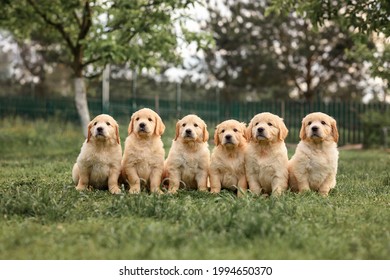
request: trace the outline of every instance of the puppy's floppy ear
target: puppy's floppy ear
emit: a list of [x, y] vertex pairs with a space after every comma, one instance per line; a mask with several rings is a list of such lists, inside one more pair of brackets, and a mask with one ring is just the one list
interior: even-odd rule
[[88, 127], [87, 142], [87, 143], [89, 142], [92, 135], [91, 131], [92, 125], [93, 127], [94, 120], [93, 120], [89, 123]]
[[288, 130], [282, 118], [280, 118], [279, 125], [279, 140], [283, 141], [284, 140], [285, 140], [288, 134]]
[[220, 145], [219, 137], [218, 133], [219, 135], [218, 129], [219, 131], [219, 127], [218, 125], [215, 129], [214, 136], [214, 143], [216, 146]]
[[181, 122], [179, 119], [176, 124], [175, 135], [174, 141], [175, 140], [177, 140], [178, 136], [179, 138], [180, 128]]
[[156, 122], [155, 130], [155, 134], [159, 136], [160, 136], [164, 133], [165, 129], [165, 126], [161, 118], [158, 114], [155, 114], [155, 124]]
[[120, 144], [120, 140], [119, 129], [119, 125], [115, 122], [114, 121], [115, 131], [116, 139], [118, 144]]
[[203, 134], [203, 142], [207, 142], [209, 138], [209, 134], [207, 130], [207, 126], [203, 121], [203, 132], [202, 130]]
[[252, 139], [252, 133], [253, 123], [253, 119], [249, 124], [249, 126], [243, 131], [245, 131], [244, 136], [245, 134], [245, 137], [248, 141]]
[[134, 124], [135, 114], [133, 114], [130, 121], [128, 128], [128, 135], [129, 135], [133, 132], [134, 128]]
[[243, 122], [241, 122], [240, 125], [240, 129], [242, 134], [245, 139], [247, 139], [246, 130], [246, 124]]
[[245, 145], [247, 141], [246, 128], [246, 124], [242, 122], [239, 125], [240, 133], [242, 137], [239, 142], [239, 146]]
[[339, 132], [338, 134], [337, 124], [336, 120], [332, 118], [331, 121], [332, 135], [335, 142], [337, 143], [339, 138]]
[[302, 125], [301, 127], [299, 136], [301, 140], [305, 140], [307, 138], [306, 131], [305, 119], [302, 120]]

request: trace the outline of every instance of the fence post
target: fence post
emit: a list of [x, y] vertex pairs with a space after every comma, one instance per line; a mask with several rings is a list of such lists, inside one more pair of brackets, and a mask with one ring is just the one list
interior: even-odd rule
[[285, 119], [285, 100], [281, 100], [281, 115], [282, 119]]
[[382, 130], [383, 130], [384, 138], [384, 149], [387, 149], [388, 147], [388, 131], [389, 127], [383, 127]]
[[221, 122], [220, 121], [220, 90], [218, 86], [216, 88], [216, 95], [217, 105], [216, 103], [217, 107], [217, 123]]
[[110, 64], [107, 64], [103, 71], [102, 84], [102, 112], [106, 114], [110, 113], [109, 112], [109, 92], [110, 74]]
[[132, 106], [133, 112], [135, 112], [137, 108], [136, 96], [137, 96], [136, 92], [137, 88], [137, 72], [136, 68], [134, 68], [132, 74]]
[[181, 109], [181, 84], [182, 83], [178, 82], [176, 84], [176, 111], [177, 119], [180, 119], [182, 107]]
[[155, 103], [155, 111], [159, 114], [160, 114], [159, 103], [159, 96], [160, 95], [156, 94], [154, 99]]

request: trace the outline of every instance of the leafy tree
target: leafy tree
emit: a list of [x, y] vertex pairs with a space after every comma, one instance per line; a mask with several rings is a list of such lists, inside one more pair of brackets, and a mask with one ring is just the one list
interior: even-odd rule
[[51, 62], [61, 62], [71, 67], [74, 77], [75, 101], [85, 136], [87, 132], [87, 125], [90, 119], [84, 80], [87, 67], [97, 73], [100, 73], [106, 63], [116, 63], [128, 61], [139, 67], [154, 67], [162, 61], [177, 61], [175, 50], [177, 44], [173, 21], [180, 16], [179, 11], [192, 4], [197, 0], [118, 0], [114, 1], [88, 0], [22, 0], [18, 1], [2, 0], [0, 4], [0, 28], [9, 30], [17, 40], [23, 42], [31, 40], [39, 43], [45, 50]]
[[333, 21], [336, 20], [340, 21], [344, 26], [357, 28], [359, 32], [367, 34], [373, 32], [382, 32], [386, 37], [390, 37], [390, 27], [389, 23], [390, 9], [390, 1], [386, 0], [353, 0], [349, 1], [327, 0], [270, 0], [271, 4], [267, 11], [268, 14], [275, 12], [277, 14], [287, 14], [295, 11], [309, 19], [313, 24], [322, 26], [329, 20]]
[[277, 26], [276, 32], [273, 35], [274, 42], [278, 42], [276, 47], [272, 47], [275, 53], [279, 54], [277, 58], [280, 64], [287, 74], [291, 83], [295, 84], [295, 90], [299, 97], [308, 101], [312, 101], [316, 97], [347, 100], [356, 99], [360, 100], [363, 94], [360, 85], [361, 81], [365, 80], [363, 61], [357, 57], [352, 57], [348, 54], [357, 47], [353, 39], [353, 34], [341, 26], [336, 23], [330, 23], [316, 31], [313, 28], [312, 24], [307, 20], [294, 14], [279, 18], [282, 20]]
[[[356, 46], [353, 52], [350, 52], [350, 57], [365, 60], [371, 63], [371, 72], [372, 76], [381, 78], [385, 83], [388, 92], [388, 85], [390, 81], [390, 47], [388, 39], [390, 36], [390, 26], [389, 22], [390, 16], [390, 1], [386, 0], [374, 0], [362, 1], [358, 0], [348, 1], [326, 0], [270, 0], [271, 4], [267, 10], [267, 14], [285, 15], [295, 11], [309, 20], [314, 25], [318, 27], [324, 26], [331, 21], [336, 22], [340, 25], [353, 30], [355, 33], [354, 39]], [[378, 36], [375, 34], [382, 34], [385, 39], [380, 40], [379, 49], [373, 49], [372, 40], [378, 41]]]
[[[254, 98], [264, 98], [285, 97], [289, 87], [286, 81], [283, 77], [285, 73], [277, 66], [277, 61], [273, 55], [270, 55], [269, 49], [272, 44], [271, 34], [275, 31], [275, 22], [266, 18], [264, 14], [265, 10], [264, 1], [252, 1], [248, 2], [240, 1], [226, 1], [224, 6], [217, 6], [212, 3], [208, 4], [208, 9], [210, 16], [206, 28], [213, 36], [216, 47], [206, 50], [206, 61], [208, 70], [216, 80], [223, 82], [223, 87], [221, 93], [224, 100], [229, 102], [240, 97], [238, 95], [244, 96], [243, 91], [248, 96], [252, 95]], [[261, 97], [257, 93], [262, 92]]]
[[209, 4], [210, 19], [207, 26], [213, 33], [217, 48], [208, 51], [206, 58], [209, 70], [218, 80], [223, 81], [225, 86], [222, 92], [228, 100], [235, 94], [243, 91], [260, 93], [262, 98], [288, 98], [288, 92], [294, 90], [300, 99], [312, 100], [317, 96], [342, 99], [361, 98], [362, 94], [358, 84], [363, 79], [362, 62], [355, 57], [349, 57], [347, 51], [356, 48], [350, 32], [335, 22], [315, 31], [312, 24], [295, 13], [277, 16], [267, 15], [268, 1], [225, 1], [225, 8]]

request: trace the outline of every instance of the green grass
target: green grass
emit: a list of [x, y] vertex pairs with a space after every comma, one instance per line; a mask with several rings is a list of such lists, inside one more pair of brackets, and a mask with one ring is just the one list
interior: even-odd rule
[[[390, 259], [390, 155], [382, 150], [359, 151], [341, 151], [337, 186], [327, 199], [315, 193], [300, 195], [288, 193], [279, 198], [258, 198], [250, 196], [238, 199], [229, 192], [224, 191], [218, 196], [192, 191], [182, 191], [176, 196], [157, 196], [144, 193], [135, 196], [127, 194], [115, 196], [106, 191], [77, 192], [71, 182], [71, 168], [78, 154], [83, 140], [80, 136], [80, 129], [74, 125], [53, 120], [29, 122], [18, 119], [7, 119], [0, 122], [0, 259]], [[173, 121], [167, 128], [163, 139], [167, 150], [174, 135]], [[121, 129], [122, 143], [126, 137], [127, 124], [122, 124]]]

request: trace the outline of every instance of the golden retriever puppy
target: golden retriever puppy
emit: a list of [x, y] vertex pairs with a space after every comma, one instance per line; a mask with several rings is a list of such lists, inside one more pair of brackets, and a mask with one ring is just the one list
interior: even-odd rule
[[176, 123], [176, 131], [174, 139], [167, 158], [165, 162], [165, 175], [169, 180], [168, 192], [173, 194], [177, 192], [181, 182], [188, 188], [196, 188], [201, 191], [208, 191], [207, 183], [210, 159], [210, 154], [207, 141], [208, 141], [209, 135], [206, 124], [203, 120], [194, 114], [191, 114], [184, 117]]
[[161, 193], [160, 187], [164, 164], [165, 153], [161, 136], [165, 130], [165, 126], [159, 115], [151, 109], [145, 108], [133, 113], [128, 128], [128, 135], [125, 142], [124, 151], [122, 162], [122, 176], [128, 183], [130, 187], [129, 193], [139, 193], [141, 189], [141, 181], [144, 181], [149, 187], [151, 193]]
[[288, 158], [287, 149], [284, 141], [288, 134], [288, 130], [285, 125], [282, 118], [276, 115], [269, 113], [261, 113], [253, 117], [247, 129], [247, 138], [249, 142], [245, 154], [245, 163], [246, 175], [248, 182], [250, 191], [255, 195], [263, 194], [267, 195], [272, 194], [278, 195], [287, 189], [288, 183]]
[[118, 183], [121, 170], [121, 165], [122, 151], [119, 134], [119, 127], [116, 121], [111, 116], [104, 114], [102, 114], [95, 117], [88, 125], [88, 134], [87, 138], [81, 147], [81, 151], [74, 166], [73, 165], [72, 176], [73, 180], [76, 185], [76, 189], [80, 191], [86, 190], [88, 187], [92, 187], [100, 189], [108, 187], [109, 191], [114, 194], [118, 194], [121, 192]]
[[339, 136], [335, 119], [323, 113], [317, 112], [309, 114], [302, 120], [302, 124], [300, 132], [300, 141], [293, 156], [289, 162], [289, 185], [293, 191], [303, 192], [310, 189], [317, 191], [322, 195], [327, 196], [330, 190], [336, 186], [336, 177], [338, 162], [338, 155], [337, 144]]
[[245, 158], [244, 154], [247, 142], [245, 136], [246, 125], [235, 120], [228, 120], [219, 124], [216, 128], [214, 135], [214, 139], [215, 147], [211, 155], [209, 174], [211, 193], [219, 193], [222, 188], [233, 190], [237, 190], [237, 195], [240, 196], [246, 192], [247, 188], [247, 182], [245, 172]]

